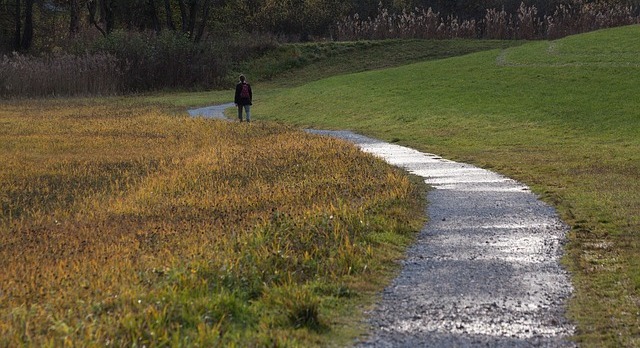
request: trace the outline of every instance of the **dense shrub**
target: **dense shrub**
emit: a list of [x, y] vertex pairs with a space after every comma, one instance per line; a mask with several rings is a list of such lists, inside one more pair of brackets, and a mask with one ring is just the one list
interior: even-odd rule
[[127, 72], [123, 81], [127, 91], [141, 91], [168, 88], [209, 88], [218, 84], [225, 75], [228, 62], [225, 52], [210, 49], [207, 43], [194, 43], [181, 33], [167, 31], [157, 34], [150, 32], [135, 32], [117, 31], [97, 42], [93, 50], [97, 52], [106, 52], [117, 57], [121, 69]]
[[96, 54], [73, 55], [65, 54], [53, 55], [46, 57], [37, 57], [15, 54], [0, 58], [0, 96], [5, 97], [19, 96], [24, 97], [50, 96], [89, 95], [106, 95], [118, 93], [122, 90], [122, 79], [124, 72], [120, 67], [116, 58], [112, 55], [105, 53], [94, 53]]
[[233, 83], [231, 72], [235, 63], [249, 58], [277, 45], [275, 37], [267, 35], [238, 35], [217, 40], [209, 40], [195, 43], [186, 36], [177, 32], [165, 31], [158, 34], [151, 32], [136, 32], [116, 31], [107, 37], [96, 41], [93, 45], [87, 48], [87, 53], [63, 53], [51, 54], [40, 57], [16, 54], [0, 58], [0, 96], [7, 97], [66, 96], [77, 95], [104, 95], [167, 89], [178, 89], [185, 90], [227, 87]]

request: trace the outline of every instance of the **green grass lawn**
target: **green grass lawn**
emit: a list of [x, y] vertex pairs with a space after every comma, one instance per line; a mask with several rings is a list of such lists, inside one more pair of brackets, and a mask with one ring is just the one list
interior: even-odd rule
[[[577, 341], [586, 346], [640, 346], [640, 249], [640, 44], [640, 25], [583, 34], [551, 42], [543, 41], [384, 69], [335, 76], [290, 88], [274, 88], [265, 82], [263, 90], [256, 84], [255, 118], [288, 123], [303, 127], [349, 129], [497, 171], [528, 184], [545, 200], [554, 206], [571, 228], [565, 261], [573, 276], [575, 294], [570, 304], [570, 315], [578, 325]], [[294, 76], [310, 75], [309, 68], [296, 69]]]
[[[287, 89], [331, 76], [357, 72], [384, 69], [429, 60], [435, 60], [498, 48], [504, 48], [520, 45], [522, 41], [471, 40], [384, 40], [377, 41], [305, 43], [285, 45], [251, 61], [244, 63], [238, 68], [239, 72], [246, 74], [250, 82], [259, 88], [258, 95], [263, 99]], [[233, 101], [233, 91], [215, 91], [154, 94], [141, 97], [148, 102], [162, 104], [180, 112], [184, 112], [184, 108], [228, 103]]]

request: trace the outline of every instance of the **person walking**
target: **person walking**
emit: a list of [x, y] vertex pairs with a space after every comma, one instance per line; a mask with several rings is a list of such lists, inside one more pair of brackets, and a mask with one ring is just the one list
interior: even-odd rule
[[246, 121], [250, 123], [251, 117], [250, 111], [252, 103], [252, 90], [250, 84], [246, 81], [246, 77], [244, 75], [240, 75], [239, 78], [240, 82], [236, 86], [234, 102], [238, 108], [238, 117], [241, 123], [243, 120], [243, 107], [246, 115]]

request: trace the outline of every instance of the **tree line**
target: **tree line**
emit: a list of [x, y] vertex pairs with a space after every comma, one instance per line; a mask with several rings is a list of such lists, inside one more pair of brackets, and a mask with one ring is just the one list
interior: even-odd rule
[[0, 0], [0, 97], [24, 97], [115, 94], [165, 89], [206, 89], [232, 86], [240, 63], [286, 42], [322, 40], [350, 40], [404, 38], [444, 39], [449, 38], [524, 39], [554, 38], [599, 28], [640, 22], [636, 0], [325, 0]]
[[[393, 12], [429, 8], [444, 17], [453, 16], [462, 20], [480, 20], [489, 9], [503, 10], [509, 13], [515, 13], [524, 0], [355, 0], [350, 1], [336, 0], [0, 0], [0, 52], [11, 52], [46, 51], [65, 46], [69, 40], [76, 40], [80, 37], [87, 40], [108, 36], [116, 30], [161, 32], [169, 31], [183, 35], [193, 42], [200, 42], [207, 36], [228, 36], [238, 32], [253, 32], [270, 33], [286, 40], [311, 40], [315, 38], [332, 38], [338, 21], [342, 18], [358, 14], [360, 18], [378, 17], [380, 7]], [[525, 0], [527, 7], [535, 7], [540, 18], [548, 15], [562, 4], [571, 5], [576, 0]], [[590, 2], [637, 5], [640, 0], [595, 0]]]
[[337, 16], [348, 13], [353, 4], [339, 0], [137, 0], [0, 0], [0, 50], [5, 52], [14, 51], [46, 50], [63, 44], [65, 40], [75, 39], [81, 36], [98, 36], [106, 37], [117, 30], [130, 31], [150, 31], [155, 32], [170, 31], [186, 36], [193, 42], [201, 42], [206, 35], [227, 35], [237, 32], [269, 32], [290, 38], [295, 37], [307, 39], [312, 35], [325, 35]]

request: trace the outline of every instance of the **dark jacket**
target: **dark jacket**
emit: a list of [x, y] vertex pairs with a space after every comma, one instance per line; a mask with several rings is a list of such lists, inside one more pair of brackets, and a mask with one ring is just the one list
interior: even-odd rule
[[[234, 103], [238, 105], [252, 105], [252, 92], [251, 87], [248, 83], [244, 82], [243, 82], [236, 84]], [[241, 97], [241, 93], [243, 86], [243, 85], [247, 85], [249, 93], [249, 97], [245, 98]]]

